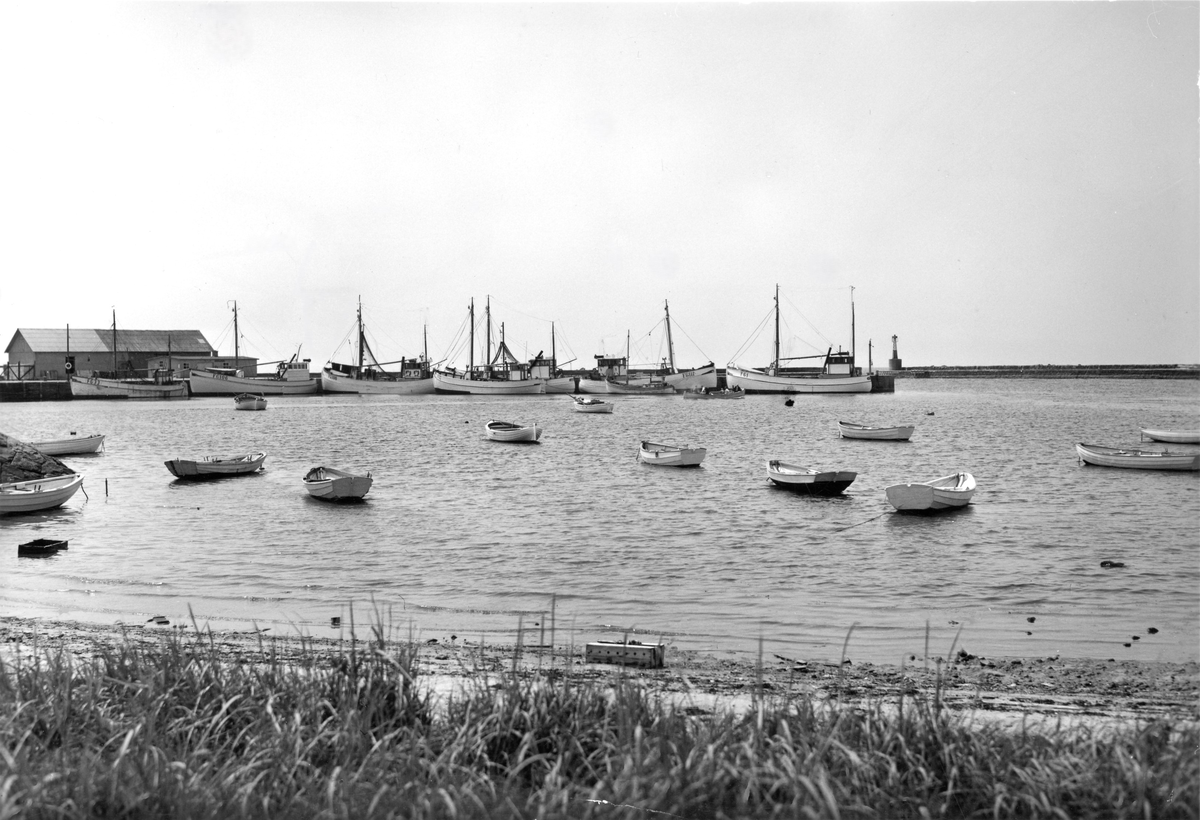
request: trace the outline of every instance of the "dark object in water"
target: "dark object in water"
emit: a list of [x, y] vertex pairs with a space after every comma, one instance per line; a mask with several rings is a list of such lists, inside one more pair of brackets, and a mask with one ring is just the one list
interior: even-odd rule
[[58, 552], [59, 550], [68, 548], [68, 540], [38, 538], [32, 541], [18, 545], [18, 555], [23, 556], [43, 556], [52, 555]]
[[1109, 560], [1105, 560], [1100, 563], [1101, 568], [1122, 568], [1126, 565], [1122, 562], [1118, 562]]
[[1151, 627], [1146, 631], [1150, 634], [1157, 634], [1159, 630], [1155, 627]]
[[1033, 623], [1036, 621], [1036, 617], [1034, 616], [1030, 616], [1026, 618], [1029, 623]]
[[784, 402], [785, 406], [790, 407], [794, 406], [794, 400], [789, 398]]

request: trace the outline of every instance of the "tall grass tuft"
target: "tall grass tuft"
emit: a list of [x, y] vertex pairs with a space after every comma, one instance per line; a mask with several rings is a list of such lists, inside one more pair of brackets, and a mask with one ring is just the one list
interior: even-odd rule
[[958, 717], [931, 697], [908, 697], [903, 704], [817, 701], [805, 696], [768, 697], [757, 687], [749, 710], [706, 712], [645, 689], [628, 675], [604, 684], [573, 676], [569, 662], [533, 675], [514, 666], [498, 679], [480, 673], [437, 701], [421, 684], [419, 648], [411, 641], [391, 641], [377, 624], [368, 639], [332, 652], [309, 645], [286, 656], [267, 640], [245, 661], [226, 661], [207, 632], [176, 633], [149, 647], [132, 640], [81, 660], [64, 650], [34, 651], [0, 663], [0, 818], [542, 818], [994, 818], [1193, 818], [1200, 803], [1197, 727], [1154, 722], [1095, 729], [1076, 724], [1014, 729]]

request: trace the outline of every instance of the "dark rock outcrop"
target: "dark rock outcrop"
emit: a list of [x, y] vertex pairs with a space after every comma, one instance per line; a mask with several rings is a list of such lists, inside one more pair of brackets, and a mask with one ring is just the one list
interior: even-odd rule
[[70, 474], [75, 472], [57, 459], [41, 452], [30, 445], [4, 433], [0, 433], [0, 483], [9, 483]]

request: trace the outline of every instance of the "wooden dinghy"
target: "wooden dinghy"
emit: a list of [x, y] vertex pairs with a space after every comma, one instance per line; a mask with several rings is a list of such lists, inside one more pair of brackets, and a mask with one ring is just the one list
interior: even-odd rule
[[776, 459], [767, 462], [768, 477], [776, 486], [804, 494], [819, 496], [831, 496], [841, 494], [857, 478], [857, 473], [849, 471], [822, 471], [786, 463]]
[[97, 434], [81, 437], [72, 432], [68, 438], [36, 442], [28, 442], [28, 444], [45, 454], [54, 456], [65, 455], [88, 454], [97, 452], [104, 443], [105, 435]]
[[875, 427], [838, 420], [839, 433], [842, 438], [868, 440], [908, 441], [916, 428], [911, 425], [887, 427]]
[[265, 451], [230, 457], [210, 456], [204, 457], [200, 460], [177, 459], [164, 462], [169, 471], [179, 479], [201, 479], [226, 477], [253, 473], [260, 469], [266, 457]]
[[265, 396], [246, 393], [241, 393], [234, 396], [235, 410], [252, 411], [260, 411], [267, 409], [267, 401]]
[[573, 404], [573, 409], [577, 412], [599, 414], [612, 414], [614, 407], [613, 403], [587, 397], [576, 396], [572, 396]]
[[0, 515], [41, 511], [58, 507], [70, 499], [81, 486], [84, 478], [78, 473], [69, 475], [0, 484]]
[[899, 511], [930, 511], [962, 507], [968, 504], [976, 491], [976, 479], [969, 473], [961, 472], [924, 482], [894, 485], [886, 488], [886, 494], [889, 502]]
[[706, 454], [706, 448], [681, 447], [676, 445], [658, 444], [647, 441], [641, 441], [638, 457], [641, 462], [648, 464], [663, 466], [690, 467], [700, 465]]
[[304, 485], [308, 493], [315, 498], [334, 501], [362, 499], [371, 488], [373, 481], [370, 473], [363, 475], [325, 466], [318, 466], [310, 469], [304, 478]]
[[1080, 460], [1087, 464], [1117, 468], [1186, 471], [1200, 471], [1200, 452], [1183, 453], [1164, 451], [1148, 451], [1079, 443], [1076, 448]]
[[492, 440], [507, 442], [529, 443], [538, 442], [543, 430], [535, 424], [531, 426], [524, 426], [509, 422], [496, 420], [487, 422], [486, 429], [487, 437]]
[[1172, 430], [1141, 428], [1140, 432], [1143, 438], [1148, 438], [1152, 440], [1166, 443], [1189, 444], [1200, 444], [1200, 431], [1188, 430]]

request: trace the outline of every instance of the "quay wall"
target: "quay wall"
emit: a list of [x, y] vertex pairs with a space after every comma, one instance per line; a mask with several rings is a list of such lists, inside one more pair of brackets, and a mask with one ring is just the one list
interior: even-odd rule
[[72, 398], [69, 381], [63, 380], [0, 380], [0, 402], [34, 401], [53, 400], [68, 400]]
[[992, 365], [988, 366], [911, 366], [892, 373], [897, 378], [998, 378], [1053, 379], [1102, 378], [1119, 379], [1200, 379], [1200, 365], [1025, 365], [1017, 366]]

